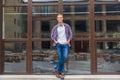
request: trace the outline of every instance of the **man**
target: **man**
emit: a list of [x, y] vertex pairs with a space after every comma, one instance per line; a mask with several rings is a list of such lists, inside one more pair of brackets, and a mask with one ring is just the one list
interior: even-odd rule
[[64, 78], [65, 75], [64, 64], [67, 58], [68, 54], [69, 46], [70, 46], [70, 42], [72, 38], [72, 33], [71, 29], [69, 25], [65, 23], [63, 23], [63, 15], [62, 14], [58, 14], [57, 17], [58, 24], [53, 27], [51, 33], [51, 39], [52, 39], [54, 43], [53, 42], [54, 46], [56, 46], [58, 57], [58, 62], [56, 68], [55, 66], [55, 71], [56, 77]]

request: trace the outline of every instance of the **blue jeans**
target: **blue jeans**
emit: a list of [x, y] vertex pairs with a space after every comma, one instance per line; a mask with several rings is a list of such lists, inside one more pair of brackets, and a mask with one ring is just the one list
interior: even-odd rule
[[58, 62], [56, 68], [55, 66], [55, 71], [58, 71], [62, 73], [65, 73], [64, 66], [64, 64], [68, 56], [68, 52], [69, 46], [68, 44], [61, 44], [57, 43], [56, 46], [58, 57]]

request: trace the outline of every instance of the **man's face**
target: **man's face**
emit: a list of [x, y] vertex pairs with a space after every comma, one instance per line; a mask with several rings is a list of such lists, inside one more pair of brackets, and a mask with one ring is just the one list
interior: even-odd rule
[[63, 21], [63, 16], [62, 15], [58, 15], [57, 18], [58, 23], [62, 23]]

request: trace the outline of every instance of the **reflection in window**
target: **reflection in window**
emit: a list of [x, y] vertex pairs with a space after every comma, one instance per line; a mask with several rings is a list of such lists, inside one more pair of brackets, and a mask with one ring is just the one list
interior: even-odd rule
[[58, 10], [58, 6], [54, 5], [50, 6], [52, 5], [48, 6], [36, 6], [38, 7], [34, 6], [32, 8], [32, 15], [37, 18], [41, 16], [44, 18], [44, 17], [53, 16], [53, 14], [56, 14]]
[[114, 15], [112, 14], [120, 15], [120, 5], [119, 4], [115, 4], [113, 5], [106, 5], [106, 10], [108, 15]]
[[98, 42], [97, 44], [97, 48], [100, 49], [104, 49], [103, 44], [103, 42]]
[[[32, 2], [54, 2], [55, 1], [56, 2], [58, 0], [32, 0]], [[23, 0], [24, 2], [28, 2], [28, 0]]]
[[102, 32], [102, 21], [100, 20], [96, 20], [95, 23], [95, 31], [98, 32]]
[[64, 0], [62, 1], [69, 2], [74, 2], [83, 1], [81, 2], [90, 1], [88, 0]]
[[85, 20], [76, 20], [75, 23], [75, 31], [86, 32], [87, 30], [87, 24]]
[[65, 7], [64, 5], [64, 12], [70, 12], [70, 6], [66, 5]]
[[50, 14], [49, 15], [51, 7], [52, 6], [41, 6], [41, 10], [42, 16], [49, 16]]
[[4, 7], [3, 9], [4, 11], [3, 16], [3, 20], [5, 21], [3, 21], [5, 25], [2, 25], [3, 30], [4, 28], [3, 34], [3, 38], [25, 38], [26, 37], [27, 27], [26, 29], [27, 25], [27, 8], [25, 7]]
[[50, 31], [50, 22], [48, 21], [41, 21], [41, 30], [44, 31]]
[[63, 7], [64, 11], [63, 10], [64, 14], [65, 14], [69, 15], [71, 11], [71, 6], [70, 5], [66, 5]]
[[23, 3], [29, 0], [3, 0], [3, 4], [7, 4], [11, 3], [16, 4]]
[[117, 0], [94, 0], [97, 1], [101, 1], [105, 2], [110, 1], [119, 1]]
[[102, 5], [95, 5], [95, 15], [101, 15], [102, 11]]
[[[114, 48], [114, 43], [113, 42], [109, 42], [107, 44], [108, 45], [108, 49], [113, 49]], [[115, 44], [116, 45], [116, 44]], [[116, 46], [115, 46], [116, 47]]]
[[4, 72], [26, 72], [26, 43], [22, 42], [16, 42], [14, 43], [4, 43], [4, 58], [5, 56], [4, 63]]
[[42, 41], [42, 49], [50, 49], [50, 41]]
[[120, 71], [120, 67], [117, 66], [120, 66], [120, 42], [118, 41], [113, 41], [111, 42], [97, 42], [97, 71], [100, 72], [119, 72]]
[[71, 21], [69, 20], [64, 20], [64, 22], [70, 25], [71, 28]]
[[89, 52], [89, 48], [88, 44], [89, 46], [89, 41], [84, 41], [86, 40], [82, 41], [76, 41], [74, 42], [75, 46], [75, 51], [76, 53], [85, 52]]
[[108, 20], [107, 23], [107, 32], [120, 32], [120, 20]]
[[76, 6], [75, 7], [75, 14], [82, 14], [82, 15], [87, 13], [88, 11], [88, 6], [86, 5], [78, 5]]

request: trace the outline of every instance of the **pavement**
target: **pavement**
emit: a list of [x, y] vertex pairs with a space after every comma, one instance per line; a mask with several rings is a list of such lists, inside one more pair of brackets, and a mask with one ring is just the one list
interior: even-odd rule
[[[0, 80], [62, 80], [60, 78], [56, 78], [56, 76], [54, 75], [0, 75]], [[120, 80], [120, 75], [66, 75], [64, 80]]]

